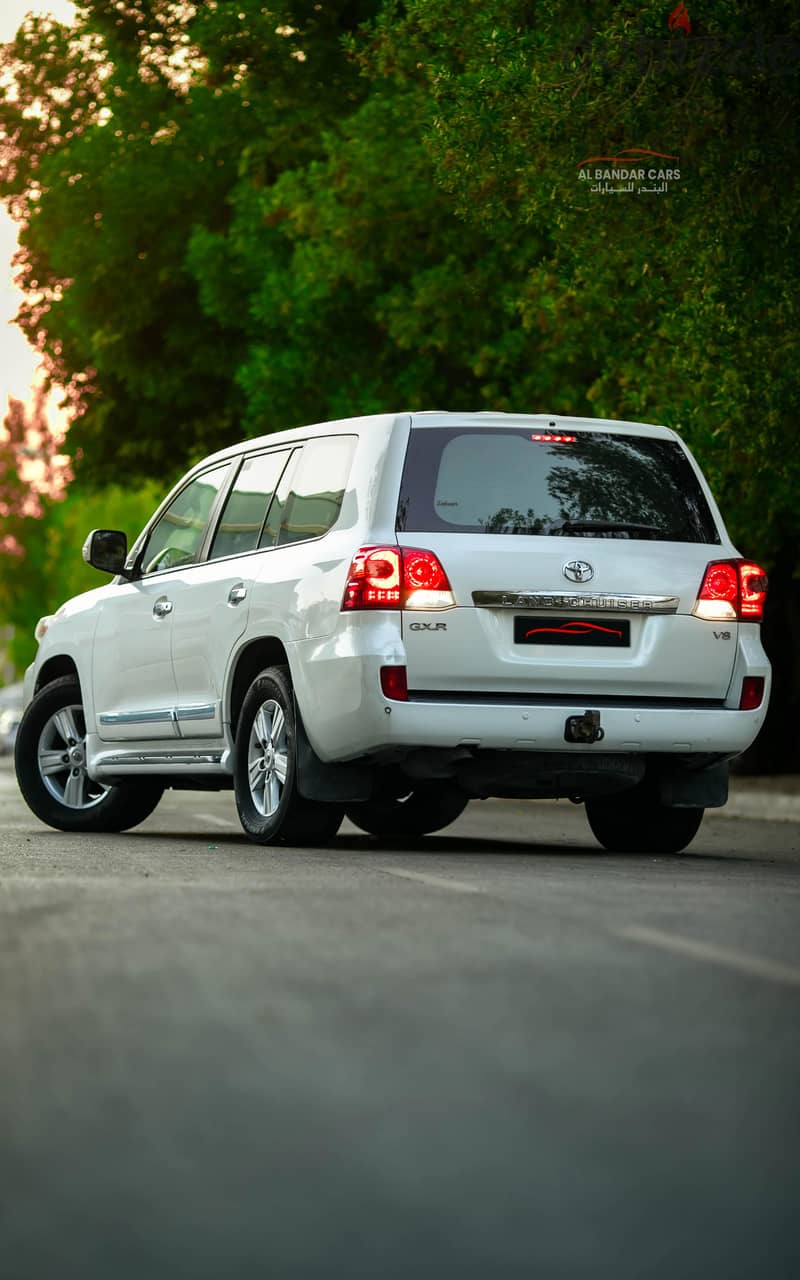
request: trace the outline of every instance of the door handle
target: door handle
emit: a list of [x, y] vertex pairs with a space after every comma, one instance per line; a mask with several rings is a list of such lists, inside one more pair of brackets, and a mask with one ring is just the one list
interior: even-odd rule
[[231, 588], [228, 597], [228, 603], [232, 605], [236, 605], [242, 602], [247, 597], [247, 589], [243, 584], [239, 584]]
[[161, 618], [170, 614], [173, 610], [173, 603], [165, 597], [156, 601], [153, 607], [153, 616], [157, 618]]

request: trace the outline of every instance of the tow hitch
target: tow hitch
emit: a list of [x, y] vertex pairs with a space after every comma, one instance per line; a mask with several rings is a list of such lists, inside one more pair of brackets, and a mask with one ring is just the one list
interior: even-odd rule
[[602, 740], [604, 736], [604, 731], [600, 724], [600, 712], [596, 710], [586, 710], [582, 716], [571, 716], [566, 719], [564, 737], [566, 742], [589, 744]]

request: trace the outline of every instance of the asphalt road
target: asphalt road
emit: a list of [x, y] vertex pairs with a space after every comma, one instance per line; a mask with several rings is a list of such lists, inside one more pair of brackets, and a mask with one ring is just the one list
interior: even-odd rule
[[330, 851], [259, 850], [240, 836], [230, 795], [170, 795], [144, 826], [122, 837], [70, 837], [43, 829], [26, 811], [5, 765], [0, 773], [0, 1270], [1, 1280], [165, 1280], [238, 1278], [542, 1277], [774, 1280], [800, 1274], [800, 1088], [800, 824], [732, 819], [707, 821], [689, 855], [659, 858], [606, 856], [595, 846], [580, 810], [566, 803], [474, 804], [448, 832], [407, 849], [382, 845], [346, 827]]

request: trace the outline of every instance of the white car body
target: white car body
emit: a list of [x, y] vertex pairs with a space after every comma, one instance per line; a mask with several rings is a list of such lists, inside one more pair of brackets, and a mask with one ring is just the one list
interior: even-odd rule
[[[755, 738], [767, 711], [770, 671], [756, 622], [700, 618], [694, 610], [708, 563], [739, 559], [703, 475], [674, 432], [663, 426], [547, 415], [465, 414], [426, 412], [353, 418], [248, 440], [203, 461], [177, 484], [131, 550], [129, 565], [145, 545], [153, 523], [189, 481], [228, 463], [230, 481], [241, 458], [330, 436], [356, 439], [339, 518], [322, 537], [174, 567], [111, 583], [67, 602], [48, 624], [25, 682], [25, 702], [50, 679], [74, 669], [80, 682], [86, 725], [86, 762], [89, 776], [103, 782], [155, 773], [171, 786], [231, 778], [235, 745], [235, 722], [246, 684], [266, 665], [288, 663], [299, 713], [317, 765], [409, 763], [409, 776], [441, 776], [449, 761], [480, 759], [483, 752], [514, 753], [515, 768], [525, 753], [559, 753], [561, 759], [605, 754], [723, 760], [742, 752]], [[684, 449], [711, 514], [718, 542], [654, 541], [631, 538], [448, 531], [397, 532], [398, 497], [411, 432], [479, 427], [484, 438], [503, 431], [598, 433], [676, 442]], [[452, 607], [342, 610], [350, 563], [360, 547], [421, 547], [436, 554], [450, 582]], [[616, 649], [515, 643], [512, 618], [554, 609], [565, 614], [630, 620], [630, 644]], [[596, 708], [603, 738], [592, 742], [565, 740], [566, 721]], [[383, 667], [406, 667], [408, 700], [384, 696], [379, 673]], [[763, 679], [763, 699], [754, 709], [739, 709], [745, 676]], [[579, 558], [594, 570], [590, 582], [579, 585], [565, 578], [565, 566]], [[473, 794], [509, 794], [492, 781], [474, 782]], [[345, 799], [361, 799], [362, 782], [343, 782]], [[519, 784], [510, 793], [538, 794], [548, 790]]]

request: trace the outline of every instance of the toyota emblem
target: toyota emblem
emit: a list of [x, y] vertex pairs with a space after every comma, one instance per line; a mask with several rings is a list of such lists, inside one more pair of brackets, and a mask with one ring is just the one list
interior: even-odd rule
[[585, 561], [581, 560], [572, 560], [564, 565], [563, 570], [564, 576], [571, 581], [578, 583], [583, 583], [592, 579], [594, 575], [594, 570], [592, 565]]

